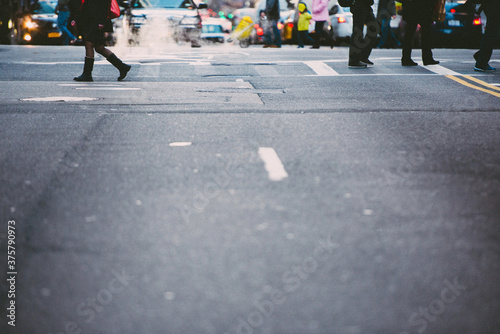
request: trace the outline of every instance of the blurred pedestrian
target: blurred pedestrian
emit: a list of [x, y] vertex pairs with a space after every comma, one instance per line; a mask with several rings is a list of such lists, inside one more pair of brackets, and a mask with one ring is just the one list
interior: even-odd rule
[[259, 16], [259, 25], [263, 30], [266, 34], [270, 28], [266, 14], [265, 10], [261, 10]]
[[79, 39], [75, 42], [81, 42], [81, 37], [76, 26], [76, 19], [79, 17], [81, 8], [84, 0], [70, 0], [69, 7], [70, 11], [69, 22], [71, 22], [69, 30]]
[[281, 48], [282, 42], [279, 29], [278, 30], [277, 24], [280, 19], [280, 11], [279, 0], [266, 0], [266, 15], [268, 22], [268, 27], [264, 36], [265, 42], [264, 48]]
[[469, 0], [464, 4], [468, 6], [472, 12], [476, 4], [481, 4], [479, 12], [483, 11], [486, 16], [486, 22], [485, 31], [481, 40], [480, 49], [474, 54], [474, 58], [476, 61], [474, 69], [475, 71], [484, 72], [491, 72], [497, 70], [489, 65], [492, 54], [494, 45], [500, 34], [500, 0]]
[[93, 81], [92, 73], [94, 62], [94, 50], [103, 56], [114, 66], [119, 70], [119, 75], [118, 80], [120, 81], [124, 79], [131, 68], [131, 66], [123, 63], [116, 55], [105, 47], [105, 32], [113, 32], [112, 22], [108, 17], [110, 6], [110, 0], [85, 0], [82, 6], [78, 17], [76, 21], [80, 35], [82, 35], [85, 47], [85, 56], [84, 69], [82, 75], [73, 79], [76, 81]]
[[311, 49], [319, 49], [320, 47], [321, 38], [326, 39], [328, 45], [333, 48], [334, 44], [334, 40], [324, 29], [325, 24], [329, 18], [329, 13], [328, 6], [329, 0], [312, 0], [312, 18], [315, 22], [315, 26], [314, 43]]
[[[354, 0], [351, 8], [353, 24], [353, 29], [350, 42], [348, 68], [365, 68], [369, 65], [374, 65], [369, 59], [369, 57], [373, 48], [377, 43], [379, 28], [371, 6], [374, 4], [373, 0]], [[364, 33], [364, 25], [367, 24], [367, 32], [365, 37]]]
[[401, 44], [392, 31], [390, 23], [393, 16], [396, 15], [396, 11], [395, 0], [380, 0], [378, 4], [377, 13], [377, 20], [380, 26], [380, 38], [379, 42], [377, 46], [379, 48], [392, 48], [390, 47], [399, 48]]
[[402, 45], [402, 66], [415, 66], [419, 65], [411, 59], [412, 46], [414, 35], [418, 24], [421, 28], [421, 37], [422, 59], [424, 65], [432, 65], [439, 64], [439, 61], [434, 60], [431, 48], [431, 28], [433, 21], [432, 16], [437, 0], [405, 0], [403, 4], [403, 20], [407, 23], [404, 32], [404, 39]]
[[70, 15], [70, 0], [59, 0], [57, 4], [54, 12], [58, 15], [57, 24], [62, 33], [63, 41], [63, 45], [75, 44], [77, 38], [73, 34], [68, 28], [68, 26]]
[[298, 24], [298, 29], [297, 27], [298, 32], [297, 36], [298, 40], [298, 48], [304, 48], [304, 42], [308, 42], [312, 44], [314, 41], [309, 35], [309, 27], [312, 16], [307, 7], [305, 3], [299, 1], [298, 8], [299, 13]]

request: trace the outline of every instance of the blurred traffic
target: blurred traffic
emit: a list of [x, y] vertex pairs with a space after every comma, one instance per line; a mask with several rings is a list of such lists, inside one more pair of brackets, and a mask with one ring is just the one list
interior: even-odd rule
[[[205, 3], [197, 0], [120, 0], [119, 4], [121, 9], [121, 16], [113, 20], [114, 32], [108, 34], [108, 45], [118, 44], [127, 46], [144, 45], [159, 45], [173, 43], [190, 45], [192, 47], [200, 47], [206, 43], [239, 45], [245, 47], [254, 44], [263, 44], [267, 21], [265, 13], [266, 0], [248, 1], [239, 0], [229, 1], [209, 0]], [[0, 28], [0, 44], [51, 44], [56, 45], [67, 44], [57, 22], [56, 1], [50, 0], [14, 0], [1, 3]], [[444, 22], [434, 22], [433, 27], [433, 47], [478, 48], [486, 21], [485, 17], [463, 6], [463, 1], [446, 2], [446, 17]], [[330, 0], [328, 6], [329, 18], [323, 28], [324, 32], [335, 41], [335, 45], [348, 45], [352, 32], [352, 15], [348, 7], [341, 7], [336, 0]], [[297, 44], [298, 0], [279, 0], [280, 10], [279, 31], [284, 44]], [[401, 18], [401, 4], [396, 1], [396, 14], [390, 18], [390, 30], [397, 40], [393, 43], [380, 44], [379, 47], [400, 47], [398, 41], [402, 41], [405, 22]], [[309, 34], [314, 37], [315, 22], [311, 19], [309, 27]], [[420, 35], [417, 28], [414, 43], [415, 47], [420, 47]], [[75, 27], [68, 24], [68, 29], [78, 37]], [[301, 0], [310, 9], [313, 0]], [[81, 0], [72, 0], [73, 3], [81, 4]]]

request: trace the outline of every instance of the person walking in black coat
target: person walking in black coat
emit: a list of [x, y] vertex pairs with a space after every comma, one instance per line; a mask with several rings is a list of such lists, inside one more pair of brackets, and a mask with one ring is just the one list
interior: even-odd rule
[[379, 48], [389, 47], [393, 47], [400, 48], [401, 44], [396, 37], [392, 31], [390, 24], [392, 17], [396, 15], [396, 11], [395, 0], [379, 0], [377, 11], [377, 19], [379, 23], [380, 27], [380, 38], [379, 42], [377, 46]]
[[59, 30], [61, 30], [63, 39], [63, 45], [76, 44], [77, 38], [73, 34], [68, 28], [68, 24], [70, 15], [70, 0], [59, 0], [55, 9], [55, 12], [58, 16], [57, 23]]
[[480, 49], [473, 55], [476, 62], [474, 69], [475, 71], [484, 72], [494, 72], [496, 69], [488, 65], [492, 55], [494, 43], [500, 34], [500, 0], [468, 0], [465, 4], [472, 11], [474, 6], [477, 4], [481, 4], [480, 10], [483, 10], [486, 16], [486, 25], [484, 34], [481, 40]]
[[402, 66], [415, 66], [419, 65], [411, 59], [412, 45], [415, 32], [418, 24], [421, 26], [421, 37], [422, 59], [424, 65], [432, 65], [439, 64], [439, 61], [434, 60], [431, 48], [431, 28], [433, 20], [432, 16], [437, 0], [405, 0], [403, 3], [403, 19], [406, 23], [404, 38], [402, 45]]
[[[268, 28], [265, 34], [265, 42], [264, 49], [269, 47], [274, 48], [281, 48], [282, 42], [279, 29], [278, 30], [277, 24], [280, 19], [280, 11], [279, 0], [266, 0], [266, 6], [265, 10], [268, 22]], [[272, 34], [274, 38], [270, 38]]]
[[[350, 43], [348, 67], [351, 68], [365, 68], [369, 65], [373, 65], [373, 63], [368, 59], [374, 46], [376, 46], [379, 31], [379, 27], [373, 12], [372, 6], [375, 2], [372, 0], [354, 0], [354, 1], [350, 8], [352, 13], [353, 27]], [[364, 25], [367, 24], [367, 33], [364, 37]]]
[[85, 46], [85, 58], [84, 67], [82, 75], [74, 78], [75, 81], [93, 81], [92, 73], [94, 62], [94, 50], [103, 56], [114, 66], [119, 70], [119, 75], [118, 80], [120, 81], [124, 79], [131, 68], [131, 66], [123, 63], [116, 55], [105, 47], [105, 32], [113, 32], [112, 22], [108, 17], [110, 6], [110, 0], [85, 0], [77, 17], [76, 22], [79, 32], [82, 36]]

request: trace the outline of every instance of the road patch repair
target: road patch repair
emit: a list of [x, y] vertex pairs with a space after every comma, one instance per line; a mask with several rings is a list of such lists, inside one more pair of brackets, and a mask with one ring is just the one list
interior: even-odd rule
[[[12, 100], [30, 102], [96, 102], [100, 104], [126, 104], [131, 105], [192, 104], [204, 105], [227, 104], [250, 105], [264, 105], [259, 94], [266, 93], [283, 93], [282, 89], [278, 91], [256, 90], [251, 83], [244, 81], [208, 82], [163, 82], [159, 83], [143, 82], [129, 82], [117, 84], [113, 83], [100, 83], [76, 84], [64, 83], [48, 84], [44, 82], [30, 82], [30, 90], [23, 89], [27, 82], [14, 82], [9, 83], [9, 90], [1, 93], [5, 96], [5, 101]], [[56, 97], [51, 96], [56, 89], [60, 96]], [[37, 96], [33, 96], [35, 91]]]
[[86, 97], [75, 97], [68, 96], [64, 97], [42, 97], [28, 98], [20, 99], [21, 101], [38, 102], [76, 102], [91, 101], [98, 100], [98, 98]]

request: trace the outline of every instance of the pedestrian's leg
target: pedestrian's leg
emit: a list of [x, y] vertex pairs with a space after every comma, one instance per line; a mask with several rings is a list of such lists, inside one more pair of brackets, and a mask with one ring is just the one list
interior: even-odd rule
[[268, 22], [268, 23], [265, 28], [264, 35], [264, 47], [268, 47], [271, 45], [272, 45], [272, 36], [271, 28], [272, 30], [271, 26], [270, 28], [271, 22]]
[[71, 12], [65, 12], [66, 14], [65, 21], [63, 27], [64, 31], [65, 30], [69, 37], [70, 40], [73, 44], [77, 39], [77, 38], [68, 27], [68, 24]]
[[476, 62], [475, 69], [480, 71], [481, 70], [487, 70], [491, 71], [496, 70], [488, 64], [491, 58], [495, 41], [500, 33], [500, 4], [495, 4], [494, 2], [483, 5], [485, 15], [487, 19], [486, 22], [485, 32], [482, 38], [480, 45], [480, 49], [474, 56]]
[[365, 17], [367, 12], [361, 7], [351, 7], [351, 11], [353, 12], [352, 20], [353, 18], [353, 29], [350, 41], [349, 54], [349, 63], [348, 61], [350, 67], [367, 67], [365, 66], [358, 66], [360, 62], [362, 50], [366, 47], [366, 43], [364, 39], [364, 34], [363, 30], [365, 21]]
[[277, 47], [281, 47], [282, 42], [281, 38], [280, 31], [277, 26], [277, 24], [278, 22], [273, 20], [272, 26], [274, 37], [274, 43]]
[[332, 48], [334, 47], [335, 41], [332, 36], [328, 35], [330, 34], [324, 30], [324, 25], [323, 23], [323, 28], [321, 30], [322, 35], [325, 40], [327, 41], [327, 45], [329, 45], [331, 49]]
[[369, 57], [374, 46], [376, 46], [378, 37], [380, 30], [379, 25], [374, 15], [373, 11], [370, 6], [367, 11], [365, 18], [365, 23], [367, 26], [367, 33], [365, 37], [364, 36], [366, 46], [363, 49], [361, 53], [361, 61], [366, 63], [372, 65], [371, 61], [369, 61]]
[[74, 35], [68, 30], [67, 24], [68, 26], [68, 21], [69, 13], [67, 12], [63, 12], [59, 11], [57, 15], [57, 27], [61, 30], [63, 41], [63, 45], [68, 45], [70, 39], [75, 39], [70, 37]]
[[394, 42], [394, 44], [393, 48], [396, 47], [394, 48], [399, 48], [401, 45], [401, 43], [395, 35], [390, 27], [390, 23], [388, 29], [389, 35]]
[[431, 48], [431, 40], [432, 34], [431, 29], [432, 21], [430, 17], [429, 18], [420, 23], [421, 27], [421, 37], [422, 55], [423, 65], [434, 65], [439, 64], [439, 61], [434, 60]]
[[114, 66], [119, 70], [120, 74], [118, 78], [118, 82], [124, 79], [131, 68], [131, 66], [123, 63], [116, 55], [102, 45], [98, 45], [94, 47], [96, 51], [97, 52], [102, 55]]
[[413, 61], [411, 57], [413, 38], [417, 27], [417, 23], [416, 19], [412, 19], [407, 21], [405, 26], [404, 33], [404, 37], [402, 45], [402, 66], [417, 66], [418, 64]]
[[64, 12], [59, 11], [57, 19], [57, 25], [60, 30], [61, 30], [62, 34], [62, 41], [63, 45], [68, 45], [69, 43], [68, 35], [67, 34], [62, 28], [62, 27], [64, 24], [64, 16], [62, 13]]
[[323, 27], [325, 22], [323, 21], [316, 21], [315, 23], [315, 27], [314, 42], [312, 48], [315, 49], [319, 49], [320, 47], [320, 42], [322, 35]]
[[305, 31], [298, 31], [297, 37], [298, 43], [298, 48], [304, 48], [303, 36], [304, 36]]
[[95, 51], [106, 58], [107, 58], [113, 53], [103, 45], [95, 45]]
[[60, 11], [58, 14], [57, 24], [59, 29], [61, 30], [63, 37], [63, 43], [64, 45], [68, 45], [70, 40], [72, 41], [76, 39], [76, 38], [67, 27], [70, 13], [65, 11]]
[[93, 58], [94, 58], [95, 53], [94, 52], [94, 46], [92, 42], [85, 41], [84, 45], [85, 47], [86, 57]]
[[74, 78], [75, 81], [80, 81], [89, 82], [93, 81], [92, 74], [94, 62], [94, 54], [93, 43], [86, 41], [85, 43], [86, 55], [84, 63], [84, 67], [83, 72], [80, 76]]
[[380, 40], [377, 46], [377, 48], [383, 48], [387, 41], [389, 34], [390, 27], [388, 26], [388, 22], [385, 18], [383, 19], [382, 20], [381, 25]]
[[310, 45], [311, 43], [311, 46], [314, 42], [314, 41], [310, 36], [308, 31], [304, 31], [304, 34], [305, 38], [303, 38], [309, 42]]

